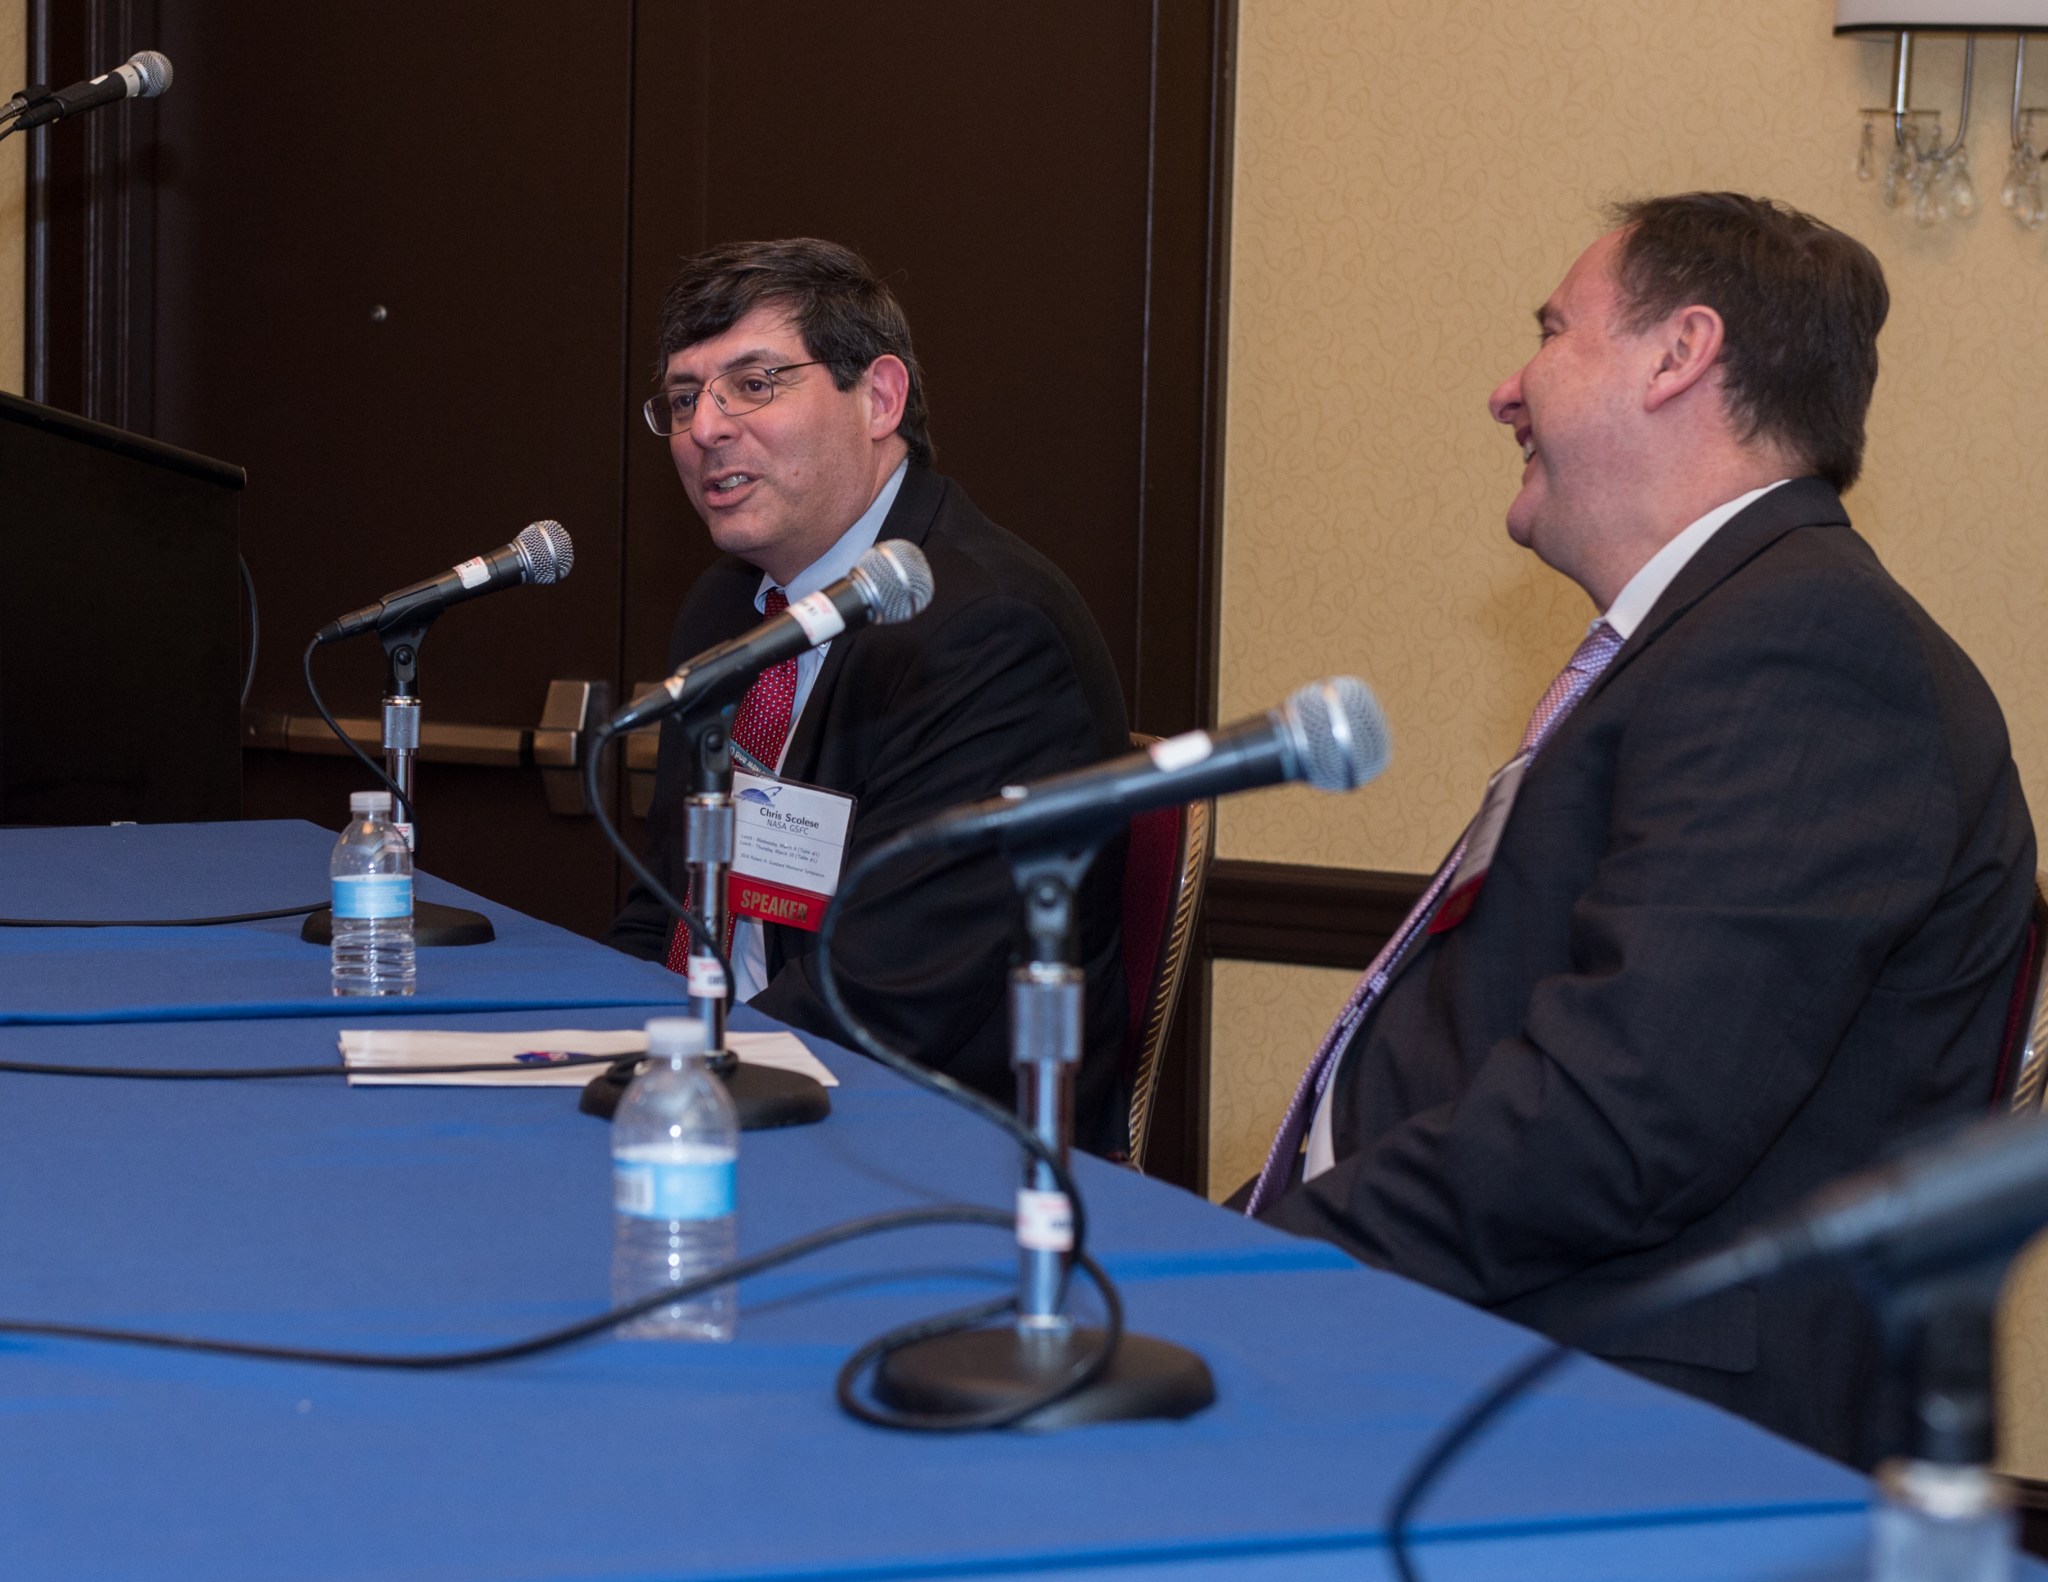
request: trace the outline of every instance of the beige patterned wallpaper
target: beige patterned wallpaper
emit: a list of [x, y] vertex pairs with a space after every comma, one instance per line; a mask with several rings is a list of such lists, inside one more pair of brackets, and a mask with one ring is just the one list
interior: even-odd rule
[[[0, 144], [0, 391], [22, 393], [24, 360], [25, 170], [26, 138], [18, 136]], [[1, 98], [26, 82], [26, 0], [0, 0], [0, 86]]]
[[[2026, 638], [2048, 606], [2048, 453], [2037, 419], [2048, 370], [2048, 233], [2022, 233], [1999, 205], [2013, 56], [2009, 39], [1981, 45], [1971, 142], [1982, 211], [1970, 222], [1923, 231], [1854, 176], [1859, 107], [1887, 102], [1890, 44], [1834, 39], [1826, 0], [1241, 0], [1219, 710], [1225, 720], [1267, 705], [1318, 674], [1355, 672], [1375, 687], [1394, 728], [1394, 764], [1382, 781], [1347, 799], [1283, 791], [1230, 802], [1220, 822], [1220, 855], [1413, 871], [1433, 867], [1593, 611], [1582, 595], [1507, 541], [1501, 525], [1520, 459], [1484, 410], [1487, 392], [1534, 349], [1532, 310], [1600, 227], [1599, 206], [1622, 195], [1727, 186], [1788, 199], [1865, 239], [1884, 262], [1894, 295], [1865, 479], [1847, 503], [1888, 564], [1974, 655], [2003, 702], [2030, 797], [2048, 809], [2048, 680]], [[1221, 1196], [1250, 1174], [1304, 1059], [1344, 991], [1343, 975], [1226, 962], [1216, 967], [1211, 1186]], [[2048, 1478], [2048, 1264], [2041, 1265], [2009, 1324], [2014, 1464]], [[1929, 40], [1915, 80], [1916, 104], [1956, 106], [1961, 42]], [[2048, 104], [2048, 49], [2036, 49], [2029, 101]]]

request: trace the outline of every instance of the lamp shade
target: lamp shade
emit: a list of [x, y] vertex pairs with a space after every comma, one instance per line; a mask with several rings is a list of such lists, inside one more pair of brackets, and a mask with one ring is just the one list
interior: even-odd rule
[[2048, 32], [2048, 0], [1837, 0], [1834, 31], [1838, 34], [1856, 32], [1941, 31], [1960, 32]]

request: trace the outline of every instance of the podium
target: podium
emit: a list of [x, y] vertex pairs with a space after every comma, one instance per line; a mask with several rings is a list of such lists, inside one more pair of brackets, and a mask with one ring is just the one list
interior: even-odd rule
[[218, 821], [240, 817], [241, 588], [237, 568], [237, 516], [243, 469], [25, 400], [0, 394], [0, 824]]

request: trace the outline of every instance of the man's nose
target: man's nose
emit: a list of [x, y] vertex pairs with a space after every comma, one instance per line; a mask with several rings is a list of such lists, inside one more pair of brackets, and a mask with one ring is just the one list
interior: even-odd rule
[[688, 431], [693, 441], [702, 448], [710, 449], [729, 440], [737, 431], [736, 422], [721, 409], [712, 393], [707, 390], [700, 395], [692, 412]]
[[1523, 406], [1522, 392], [1520, 383], [1521, 371], [1517, 370], [1494, 389], [1488, 400], [1490, 414], [1496, 422], [1512, 426], [1517, 420]]

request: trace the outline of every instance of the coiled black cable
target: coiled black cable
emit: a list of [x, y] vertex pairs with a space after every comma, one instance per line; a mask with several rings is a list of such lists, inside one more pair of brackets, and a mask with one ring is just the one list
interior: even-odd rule
[[1004, 1408], [967, 1416], [902, 1412], [859, 1399], [857, 1388], [861, 1373], [896, 1350], [937, 1335], [972, 1328], [1014, 1304], [1014, 1300], [902, 1326], [859, 1349], [842, 1368], [837, 1387], [841, 1406], [864, 1421], [893, 1428], [943, 1432], [1010, 1426], [1090, 1385], [1108, 1368], [1122, 1336], [1123, 1320], [1121, 1302], [1107, 1274], [1086, 1254], [1086, 1214], [1080, 1192], [1064, 1160], [1016, 1116], [954, 1080], [895, 1051], [855, 1015], [845, 1000], [832, 965], [831, 940], [850, 898], [874, 871], [916, 849], [920, 835], [913, 828], [872, 847], [844, 876], [821, 926], [814, 958], [821, 995], [852, 1043], [903, 1079], [951, 1101], [996, 1126], [1047, 1167], [1071, 1208], [1072, 1262], [1085, 1271], [1104, 1299], [1105, 1317], [1100, 1343], [1060, 1380], [1042, 1392]]

